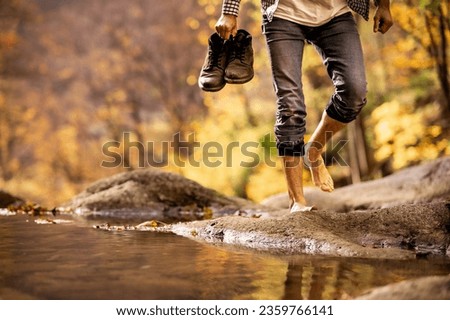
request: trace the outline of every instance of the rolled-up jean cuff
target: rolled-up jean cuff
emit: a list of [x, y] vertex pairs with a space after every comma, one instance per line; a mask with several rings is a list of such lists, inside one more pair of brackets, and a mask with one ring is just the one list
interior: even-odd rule
[[358, 117], [359, 112], [355, 112], [351, 115], [346, 115], [348, 116], [344, 117], [337, 111], [335, 106], [332, 104], [330, 104], [325, 110], [328, 116], [333, 119], [340, 122], [345, 123], [349, 123], [356, 119], [357, 115]]
[[297, 143], [289, 142], [279, 142], [281, 143], [277, 143], [277, 148], [279, 157], [280, 156], [285, 156], [300, 157], [304, 155], [304, 142]]

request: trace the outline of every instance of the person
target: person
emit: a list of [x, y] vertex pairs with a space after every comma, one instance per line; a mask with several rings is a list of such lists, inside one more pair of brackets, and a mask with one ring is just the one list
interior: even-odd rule
[[[334, 190], [333, 180], [326, 167], [322, 155], [327, 142], [335, 134], [356, 118], [366, 102], [366, 80], [363, 54], [357, 26], [351, 10], [356, 12], [368, 20], [370, 0], [261, 0], [263, 19], [262, 31], [265, 36], [270, 58], [274, 88], [277, 99], [276, 123], [274, 127], [278, 154], [282, 159], [284, 172], [288, 189], [291, 213], [310, 211], [316, 207], [307, 205], [304, 195], [302, 175], [304, 164], [309, 167], [314, 184], [323, 191], [330, 192]], [[320, 55], [335, 88], [318, 125], [307, 144], [304, 143], [306, 109], [302, 86], [302, 77], [301, 73], [303, 53], [305, 42], [312, 44]], [[237, 17], [239, 13], [240, 0], [223, 0], [222, 13], [215, 26], [216, 31], [222, 39], [228, 39], [237, 33]], [[389, 0], [378, 0], [373, 25], [373, 32], [386, 33], [393, 24]]]

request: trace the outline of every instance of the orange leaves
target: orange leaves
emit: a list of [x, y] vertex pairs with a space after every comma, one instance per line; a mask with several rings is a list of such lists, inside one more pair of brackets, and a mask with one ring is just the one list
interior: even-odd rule
[[429, 105], [422, 109], [416, 110], [409, 104], [404, 101], [393, 100], [385, 103], [375, 109], [371, 115], [370, 123], [373, 128], [375, 153], [375, 159], [381, 163], [390, 159], [395, 170], [428, 159], [434, 159], [445, 154], [450, 156], [450, 145], [447, 139], [442, 135], [443, 131], [441, 126], [435, 125], [430, 125], [427, 119], [433, 118], [433, 115], [439, 114], [439, 108], [435, 105]]
[[10, 49], [14, 47], [15, 47], [19, 40], [19, 38], [17, 34], [13, 31], [1, 32], [0, 30], [0, 50], [6, 49]]

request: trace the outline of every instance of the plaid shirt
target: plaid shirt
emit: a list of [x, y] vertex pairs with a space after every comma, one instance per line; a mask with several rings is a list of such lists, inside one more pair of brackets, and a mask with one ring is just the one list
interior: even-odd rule
[[[369, 20], [369, 14], [370, 0], [347, 0], [349, 8], [362, 16], [365, 20]], [[270, 22], [273, 17], [274, 13], [278, 6], [279, 0], [261, 0], [262, 11], [267, 17]], [[241, 0], [223, 0], [223, 4], [222, 11], [223, 14], [228, 14], [237, 16], [239, 12], [239, 6]], [[378, 0], [374, 0], [375, 4], [378, 5]]]

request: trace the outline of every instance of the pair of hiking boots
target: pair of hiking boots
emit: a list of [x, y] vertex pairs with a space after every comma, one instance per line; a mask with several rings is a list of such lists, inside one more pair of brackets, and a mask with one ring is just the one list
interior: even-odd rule
[[224, 40], [216, 33], [212, 34], [209, 39], [208, 51], [200, 75], [198, 82], [199, 87], [203, 90], [213, 92], [221, 90], [227, 83], [232, 84], [242, 84], [250, 81], [254, 77], [253, 62], [252, 36], [246, 31], [240, 28], [235, 36], [230, 38], [230, 40]]

